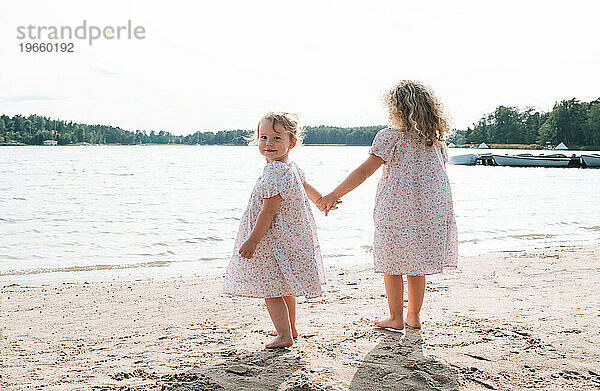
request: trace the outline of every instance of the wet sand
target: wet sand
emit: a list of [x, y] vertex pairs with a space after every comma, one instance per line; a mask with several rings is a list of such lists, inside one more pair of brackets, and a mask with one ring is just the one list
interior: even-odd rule
[[298, 328], [301, 335], [292, 348], [275, 351], [263, 350], [272, 326], [262, 300], [221, 296], [221, 278], [181, 278], [111, 282], [56, 282], [48, 284], [3, 284], [0, 293], [0, 389], [95, 390], [430, 390], [600, 389], [600, 245], [556, 247], [526, 252], [495, 253], [477, 257], [462, 257], [459, 270], [429, 278], [422, 315], [423, 329], [399, 333], [373, 328], [372, 319], [387, 312], [382, 278], [367, 267], [327, 268], [328, 283], [324, 298], [298, 301]]

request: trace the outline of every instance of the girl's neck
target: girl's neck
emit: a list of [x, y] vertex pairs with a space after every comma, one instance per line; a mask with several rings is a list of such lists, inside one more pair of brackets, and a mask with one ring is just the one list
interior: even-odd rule
[[266, 158], [267, 164], [275, 161], [279, 161], [285, 163], [289, 162], [288, 161], [288, 154], [286, 153], [285, 155], [279, 158], [271, 160]]
[[400, 126], [394, 124], [390, 124], [389, 127], [392, 129], [400, 131], [406, 131], [406, 128], [403, 126], [402, 125]]

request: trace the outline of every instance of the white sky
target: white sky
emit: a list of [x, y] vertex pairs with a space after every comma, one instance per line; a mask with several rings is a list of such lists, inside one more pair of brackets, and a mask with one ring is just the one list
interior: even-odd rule
[[[386, 124], [386, 115], [380, 99], [383, 91], [401, 78], [420, 79], [432, 86], [446, 106], [455, 127], [465, 128], [499, 105], [531, 106], [548, 111], [555, 101], [575, 97], [586, 102], [600, 97], [600, 28], [597, 20], [600, 10], [598, 1], [364, 1], [257, 1], [163, 2], [108, 0], [97, 2], [71, 1], [15, 1], [3, 3], [0, 18], [0, 114], [36, 114], [77, 122], [115, 125], [130, 130], [167, 130], [179, 135], [201, 130], [250, 129], [267, 110], [296, 111], [305, 125], [326, 124], [340, 126]], [[89, 24], [101, 26], [125, 25], [128, 19], [146, 29], [146, 40], [96, 41], [91, 47], [84, 41], [75, 41], [75, 53], [20, 53], [18, 40], [16, 30], [18, 25], [80, 25], [85, 18]]]

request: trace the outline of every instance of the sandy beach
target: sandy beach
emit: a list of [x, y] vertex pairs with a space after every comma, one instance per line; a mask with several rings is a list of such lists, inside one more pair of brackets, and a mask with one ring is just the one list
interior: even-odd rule
[[585, 247], [567, 246], [524, 252], [504, 252], [460, 259], [460, 269], [429, 278], [422, 315], [423, 329], [399, 333], [373, 328], [372, 318], [388, 313], [382, 278], [367, 267], [327, 268], [328, 283], [325, 297], [308, 301], [300, 298], [298, 308], [298, 328], [301, 335], [292, 348], [274, 351], [263, 350], [272, 326], [262, 300], [225, 297], [220, 294], [222, 278], [180, 278], [110, 282], [58, 282], [46, 284], [4, 284], [1, 289], [1, 325], [0, 389], [97, 390], [430, 390], [600, 389], [600, 275], [600, 246], [595, 244]]

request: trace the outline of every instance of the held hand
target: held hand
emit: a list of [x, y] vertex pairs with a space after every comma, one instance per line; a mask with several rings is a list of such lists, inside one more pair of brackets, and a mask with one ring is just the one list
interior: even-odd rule
[[330, 202], [331, 196], [331, 192], [330, 194], [323, 196], [322, 196], [317, 200], [316, 205], [320, 211], [321, 211], [325, 212], [328, 208], [328, 203]]
[[335, 194], [331, 193], [324, 196], [319, 200], [318, 205], [319, 209], [325, 212], [326, 216], [328, 212], [328, 211], [337, 209], [337, 205], [342, 202], [341, 201]]
[[342, 203], [341, 199], [338, 199], [333, 206], [328, 209], [325, 210], [325, 216], [327, 216], [329, 211], [338, 209], [338, 204]]
[[253, 254], [256, 249], [257, 245], [255, 242], [248, 239], [242, 245], [239, 250], [239, 254], [244, 258], [248, 259], [252, 258]]
[[329, 210], [333, 210], [338, 209], [337, 204], [341, 203], [342, 201], [339, 199], [336, 201], [334, 205], [330, 208], [328, 208], [326, 204], [321, 202], [321, 201], [323, 198], [324, 197], [320, 197], [315, 203], [315, 204], [319, 210], [323, 212], [327, 212]]
[[323, 205], [322, 204], [322, 196], [321, 196], [315, 201], [313, 201], [315, 205], [319, 210], [323, 212], [325, 210]]

